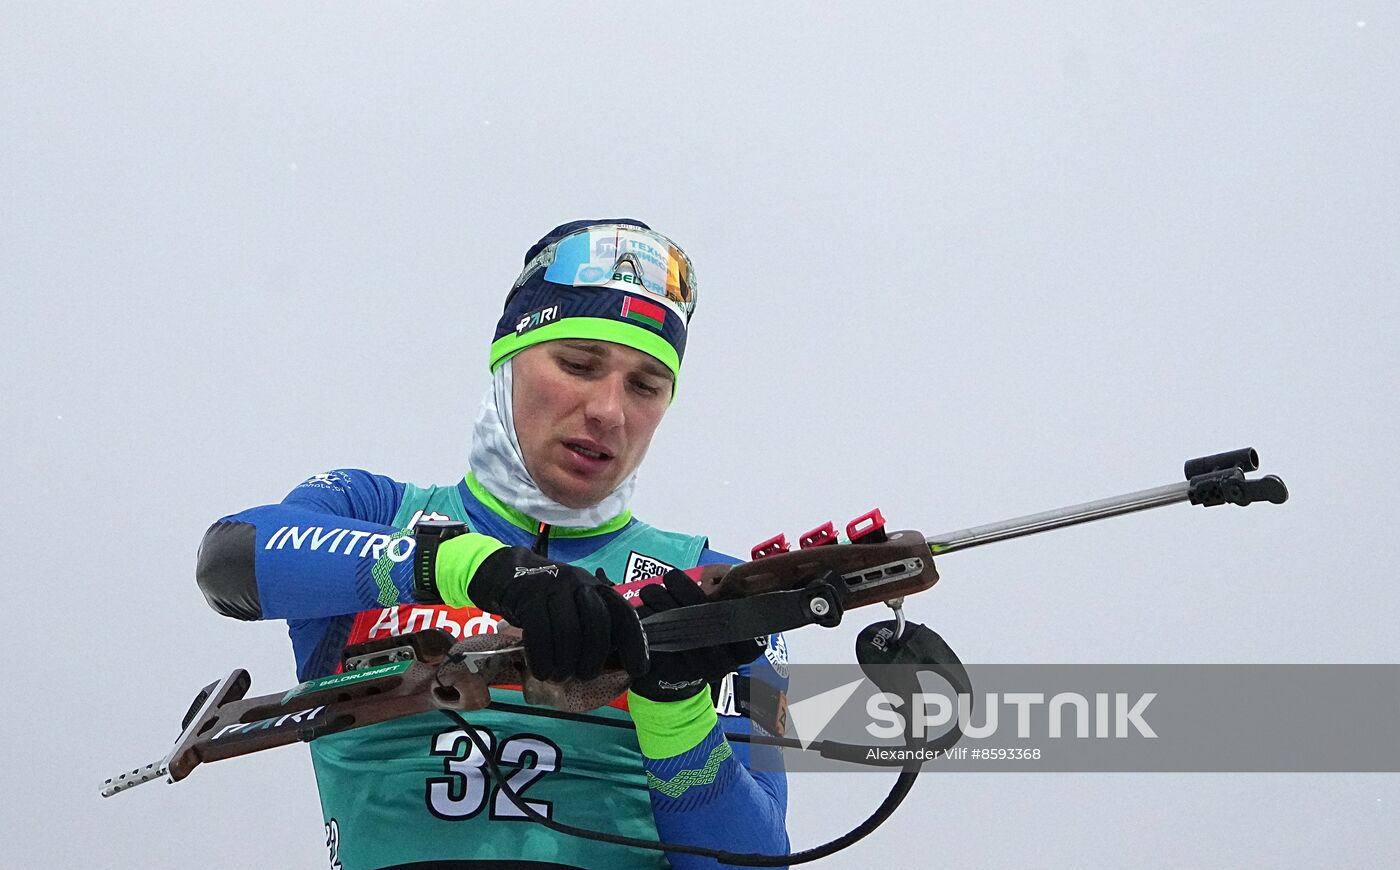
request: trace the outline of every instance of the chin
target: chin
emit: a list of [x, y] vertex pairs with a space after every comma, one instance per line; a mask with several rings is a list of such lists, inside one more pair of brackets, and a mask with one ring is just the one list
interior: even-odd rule
[[581, 510], [595, 506], [610, 494], [615, 488], [615, 484], [603, 489], [593, 489], [582, 491], [572, 488], [561, 489], [556, 487], [552, 487], [544, 493], [558, 503], [568, 508]]
[[596, 501], [589, 501], [584, 497], [574, 494], [552, 494], [546, 493], [551, 499], [567, 508], [579, 510], [588, 508], [597, 503]]

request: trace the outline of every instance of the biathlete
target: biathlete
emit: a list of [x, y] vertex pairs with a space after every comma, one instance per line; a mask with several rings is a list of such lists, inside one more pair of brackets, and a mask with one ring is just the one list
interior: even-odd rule
[[[709, 548], [706, 537], [660, 530], [633, 517], [629, 509], [639, 465], [674, 396], [697, 291], [690, 260], [677, 245], [636, 220], [618, 219], [565, 223], [530, 248], [497, 325], [489, 359], [493, 379], [475, 423], [468, 473], [454, 485], [421, 487], [353, 468], [319, 473], [297, 486], [279, 503], [251, 508], [218, 520], [201, 541], [197, 581], [210, 605], [225, 617], [287, 620], [301, 681], [335, 673], [349, 644], [436, 626], [462, 635], [494, 631], [501, 618], [522, 629], [530, 671], [539, 679], [590, 679], [612, 661], [632, 673], [632, 688], [610, 704], [582, 716], [525, 706], [519, 691], [492, 689], [495, 706], [468, 715], [510, 782], [532, 808], [562, 822], [601, 831], [744, 852], [786, 854], [786, 781], [780, 770], [750, 769], [747, 743], [726, 741], [724, 733], [758, 730], [740, 699], [785, 688], [785, 649], [781, 637], [677, 653], [648, 653], [637, 612], [612, 585], [664, 573], [665, 581], [642, 589], [642, 615], [703, 600], [682, 569], [738, 560]], [[712, 860], [601, 843], [557, 833], [527, 819], [486, 774], [480, 753], [459, 726], [436, 711], [327, 736], [310, 743], [333, 868], [634, 868], [718, 866]]]

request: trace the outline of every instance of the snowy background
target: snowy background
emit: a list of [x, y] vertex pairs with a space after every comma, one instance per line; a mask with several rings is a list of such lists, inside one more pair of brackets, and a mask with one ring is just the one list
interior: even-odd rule
[[[103, 778], [164, 755], [194, 691], [237, 665], [263, 694], [295, 682], [284, 627], [218, 618], [193, 586], [194, 548], [213, 518], [279, 497], [312, 472], [358, 465], [416, 483], [451, 482], [462, 474], [493, 324], [526, 247], [554, 224], [581, 217], [635, 215], [678, 240], [695, 258], [701, 293], [679, 396], [645, 463], [636, 512], [660, 526], [705, 532], [729, 552], [879, 506], [895, 525], [939, 532], [1178, 480], [1184, 458], [1252, 444], [1294, 492], [1286, 507], [1161, 510], [946, 557], [940, 584], [908, 607], [972, 662], [1396, 662], [1400, 277], [1400, 12], [1393, 3], [695, 4], [87, 4], [0, 2], [0, 350], [5, 478], [0, 519], [9, 595], [0, 863], [5, 867], [321, 867], [325, 849], [308, 756], [294, 747], [198, 768], [187, 781], [100, 799]], [[1400, 864], [1400, 779], [1393, 775], [928, 774], [889, 825], [827, 866], [1379, 866]], [[888, 787], [884, 774], [793, 777], [790, 822], [795, 847], [810, 846], [864, 817]], [[833, 631], [807, 629], [788, 638], [797, 661], [846, 661], [865, 612]]]

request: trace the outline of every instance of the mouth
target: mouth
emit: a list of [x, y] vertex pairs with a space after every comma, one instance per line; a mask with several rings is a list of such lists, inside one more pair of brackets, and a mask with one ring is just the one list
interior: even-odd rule
[[569, 440], [564, 442], [564, 446], [576, 454], [594, 461], [605, 461], [613, 458], [613, 454], [603, 449], [602, 446], [590, 441]]

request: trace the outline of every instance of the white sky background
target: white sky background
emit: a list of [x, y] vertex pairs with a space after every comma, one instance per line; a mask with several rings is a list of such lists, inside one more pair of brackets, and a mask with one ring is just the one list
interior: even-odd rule
[[[971, 662], [1395, 662], [1400, 184], [1400, 14], [1391, 3], [989, 4], [710, 5], [691, 11], [640, 4], [0, 4], [0, 348], [5, 478], [0, 519], [10, 595], [0, 856], [3, 867], [323, 867], [320, 813], [306, 751], [293, 747], [198, 768], [188, 780], [99, 799], [101, 779], [163, 755], [195, 690], [234, 667], [248, 668], [258, 694], [293, 684], [284, 627], [217, 618], [193, 585], [194, 548], [212, 519], [280, 496], [312, 472], [355, 465], [423, 484], [461, 475], [493, 325], [527, 246], [557, 222], [634, 215], [680, 241], [696, 259], [701, 295], [678, 399], [644, 466], [636, 512], [661, 527], [707, 532], [727, 551], [880, 506], [895, 525], [937, 532], [1178, 480], [1184, 458], [1252, 444], [1294, 492], [1286, 507], [1166, 509], [946, 557], [940, 584], [908, 606]], [[1396, 775], [929, 774], [894, 819], [834, 868], [913, 860], [933, 866], [1374, 866], [1400, 863]], [[793, 777], [790, 824], [795, 846], [810, 846], [863, 818], [888, 788], [888, 774]], [[855, 632], [882, 613], [855, 611], [837, 631], [805, 630], [789, 638], [797, 661], [849, 661]]]

